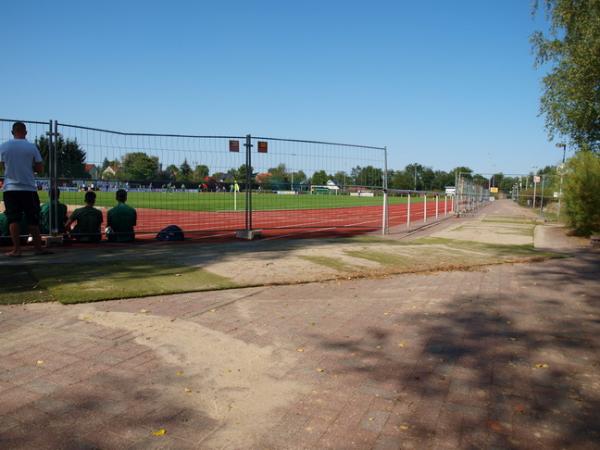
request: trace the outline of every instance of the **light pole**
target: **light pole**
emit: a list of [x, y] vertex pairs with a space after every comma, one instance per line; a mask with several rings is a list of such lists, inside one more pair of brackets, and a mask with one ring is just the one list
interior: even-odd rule
[[564, 143], [557, 143], [556, 146], [558, 148], [563, 148], [563, 156], [562, 163], [559, 168], [560, 170], [560, 177], [559, 194], [558, 207], [557, 216], [557, 220], [560, 221], [561, 204], [562, 198], [562, 188], [563, 182], [564, 168], [566, 156], [566, 144]]
[[534, 184], [533, 190], [532, 209], [535, 209], [536, 197], [536, 190], [537, 184], [536, 179], [537, 175], [534, 174], [536, 173], [535, 171], [537, 168], [537, 166], [533, 166], [532, 169], [534, 169], [533, 176], [533, 186]]
[[415, 162], [414, 167], [414, 189], [416, 192], [417, 188], [417, 166]]

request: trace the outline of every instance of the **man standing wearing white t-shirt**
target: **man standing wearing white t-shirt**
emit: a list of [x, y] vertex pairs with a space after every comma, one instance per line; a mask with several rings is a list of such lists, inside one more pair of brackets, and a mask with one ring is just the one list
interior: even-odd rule
[[21, 256], [20, 235], [20, 228], [19, 223], [24, 215], [27, 221], [29, 232], [32, 236], [36, 254], [46, 254], [50, 252], [43, 251], [39, 227], [40, 204], [33, 172], [41, 173], [43, 169], [42, 159], [38, 147], [26, 140], [27, 130], [24, 122], [14, 122], [12, 129], [13, 139], [6, 142], [0, 146], [0, 162], [4, 165], [5, 171], [3, 193], [5, 212], [8, 220], [10, 233], [13, 244], [13, 250], [5, 255], [13, 257]]

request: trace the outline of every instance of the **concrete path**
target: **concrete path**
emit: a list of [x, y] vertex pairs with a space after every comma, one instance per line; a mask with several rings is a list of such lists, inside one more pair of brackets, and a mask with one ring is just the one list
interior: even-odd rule
[[70, 306], [43, 304], [0, 307], [0, 449], [300, 449], [309, 448], [366, 449], [597, 448], [600, 440], [600, 253], [584, 250], [573, 257], [532, 264], [500, 265], [474, 271], [392, 276], [371, 279], [210, 292]]

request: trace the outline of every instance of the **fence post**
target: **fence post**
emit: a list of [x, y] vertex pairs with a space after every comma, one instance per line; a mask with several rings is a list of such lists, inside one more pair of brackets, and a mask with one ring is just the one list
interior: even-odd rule
[[387, 145], [384, 149], [384, 160], [383, 183], [383, 206], [382, 229], [382, 234], [385, 235], [388, 233], [388, 191], [387, 168]]
[[247, 133], [246, 137], [246, 141], [245, 145], [246, 149], [246, 207], [245, 216], [246, 214], [245, 228], [249, 237], [252, 227], [252, 195], [251, 176], [252, 178], [251, 169], [251, 149], [252, 145], [251, 140], [251, 135]]
[[50, 234], [54, 236], [56, 232], [55, 227], [54, 213], [55, 207], [55, 203], [52, 199], [51, 192], [56, 188], [54, 175], [53, 170], [53, 121], [49, 119], [49, 131], [47, 132], [48, 140], [48, 165], [46, 169], [48, 174], [49, 180], [49, 223], [48, 225]]
[[407, 206], [407, 220], [406, 225], [407, 223], [407, 229], [411, 228], [410, 227], [411, 205], [411, 197], [410, 193], [408, 193]]
[[439, 215], [439, 195], [436, 194], [435, 212], [435, 216], [436, 220], [438, 219]]
[[427, 196], [425, 193], [424, 198], [424, 216], [423, 220], [425, 224], [426, 223], [427, 217]]
[[[58, 157], [57, 152], [58, 150], [57, 145], [59, 136], [58, 127], [58, 121], [54, 119], [54, 129], [53, 152], [54, 154], [53, 159], [53, 163], [54, 183], [58, 191], [58, 182], [59, 178], [58, 167]], [[58, 198], [56, 197], [53, 202], [54, 204], [54, 219], [53, 224], [55, 232], [53, 235], [58, 235]]]
[[449, 196], [445, 195], [444, 206], [444, 214], [445, 218], [447, 216], [448, 202], [448, 197]]
[[546, 176], [542, 175], [541, 186], [541, 194], [540, 211], [540, 215], [543, 216], [543, 209], [544, 193], [545, 177]]

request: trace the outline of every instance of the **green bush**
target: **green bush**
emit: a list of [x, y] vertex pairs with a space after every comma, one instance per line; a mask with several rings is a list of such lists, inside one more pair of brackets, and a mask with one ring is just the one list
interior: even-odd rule
[[564, 180], [564, 197], [568, 222], [577, 235], [588, 236], [594, 232], [600, 231], [600, 156], [590, 151], [579, 151], [573, 158], [569, 159], [567, 166], [567, 173]]

